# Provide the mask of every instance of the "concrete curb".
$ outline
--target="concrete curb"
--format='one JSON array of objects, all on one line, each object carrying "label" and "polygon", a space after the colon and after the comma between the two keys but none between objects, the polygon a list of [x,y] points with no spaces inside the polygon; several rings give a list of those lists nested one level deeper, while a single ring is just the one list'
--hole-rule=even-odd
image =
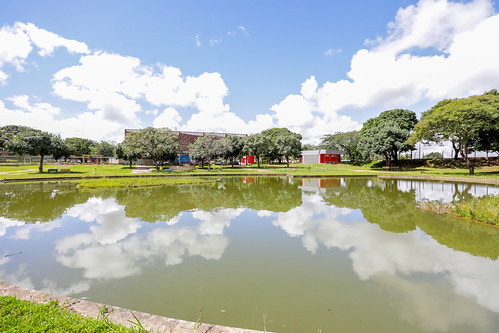
[{"label": "concrete curb", "polygon": [[[109,314],[108,318],[111,322],[129,327],[136,326],[129,322],[134,322],[138,319],[147,330],[153,332],[194,333],[261,333],[262,331],[221,326],[208,324],[204,323],[198,326],[196,323],[187,321],[169,318],[137,311],[134,311],[115,306],[106,305]],[[20,287],[5,283],[0,281],[0,296],[11,296],[36,303],[47,303],[52,300],[57,300],[61,306],[65,307],[72,312],[88,317],[98,318],[100,314],[100,310],[104,304],[57,295]]]}]

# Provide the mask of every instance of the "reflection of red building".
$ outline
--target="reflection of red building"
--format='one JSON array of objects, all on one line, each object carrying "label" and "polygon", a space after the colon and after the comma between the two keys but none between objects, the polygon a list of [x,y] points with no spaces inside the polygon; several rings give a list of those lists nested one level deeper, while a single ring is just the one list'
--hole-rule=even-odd
[{"label": "reflection of red building", "polygon": [[303,178],[302,181],[302,187],[306,187],[330,188],[339,187],[341,186],[341,179],[339,178],[318,178],[320,179],[314,178]]},{"label": "reflection of red building", "polygon": [[341,163],[341,155],[344,154],[344,151],[336,150],[326,150],[322,149],[320,150],[302,151],[302,163]]},{"label": "reflection of red building", "polygon": [[243,156],[242,160],[242,164],[254,164],[255,162],[255,157],[253,156]]},{"label": "reflection of red building", "polygon": [[255,182],[255,178],[253,177],[243,177],[242,181],[243,181],[244,184],[251,184]]}]

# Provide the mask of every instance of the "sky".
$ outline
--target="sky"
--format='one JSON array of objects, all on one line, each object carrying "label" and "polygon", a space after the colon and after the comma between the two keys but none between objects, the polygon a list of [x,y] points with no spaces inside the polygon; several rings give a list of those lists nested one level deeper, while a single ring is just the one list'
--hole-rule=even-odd
[{"label": "sky", "polygon": [[24,125],[58,134],[64,138],[75,137],[122,142],[125,128],[166,127],[176,130],[240,133],[256,133],[268,128],[284,127],[302,135],[304,143],[319,143],[323,135],[360,129],[365,121],[386,110],[401,108],[414,111],[418,116],[442,99],[464,97],[499,88],[499,22],[498,5],[488,0],[461,1],[439,0],[353,0],[349,1],[331,0],[300,1],[290,0],[190,0],[48,1],[0,0],[0,126],[11,124]]}]

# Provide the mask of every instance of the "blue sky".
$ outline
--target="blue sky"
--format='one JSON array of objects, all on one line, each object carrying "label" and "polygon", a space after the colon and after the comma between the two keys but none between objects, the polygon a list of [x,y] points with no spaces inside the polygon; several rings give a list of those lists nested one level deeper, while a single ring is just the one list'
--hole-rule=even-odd
[{"label": "blue sky", "polygon": [[303,135],[305,142],[318,142],[323,134],[358,129],[365,120],[391,108],[407,108],[419,114],[443,98],[463,97],[499,87],[499,19],[496,5],[489,0],[459,1],[435,0],[337,1],[26,1],[2,0],[0,8],[0,126],[13,123],[24,124],[70,137],[74,136],[121,141],[124,129],[151,126],[180,129],[250,133],[273,127],[286,127]]}]

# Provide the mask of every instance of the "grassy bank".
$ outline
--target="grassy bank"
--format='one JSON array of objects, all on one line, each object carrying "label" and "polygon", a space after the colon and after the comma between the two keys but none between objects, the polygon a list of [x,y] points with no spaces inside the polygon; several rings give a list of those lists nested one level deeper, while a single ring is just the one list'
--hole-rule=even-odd
[{"label": "grassy bank", "polygon": [[63,179],[69,177],[85,178],[90,177],[134,176],[163,175],[184,175],[188,176],[219,175],[247,175],[270,174],[287,174],[295,176],[326,175],[393,175],[462,178],[499,180],[499,166],[490,166],[476,167],[476,175],[470,176],[466,168],[434,168],[426,166],[415,167],[408,171],[385,171],[381,169],[373,169],[370,164],[360,166],[342,163],[340,164],[291,164],[289,169],[284,165],[262,165],[258,167],[254,165],[248,166],[240,165],[235,167],[227,166],[216,166],[213,170],[203,169],[163,171],[157,172],[154,168],[149,171],[137,174],[133,173],[134,169],[124,165],[80,165],[68,166],[46,165],[44,170],[51,168],[70,168],[70,173],[59,174],[39,173],[36,166],[8,167],[0,166],[0,179]]},{"label": "grassy bank", "polygon": [[0,331],[3,332],[147,332],[140,327],[133,327],[131,328],[111,323],[107,318],[105,306],[100,310],[101,314],[98,319],[87,318],[69,311],[64,307],[59,305],[57,301],[51,301],[46,304],[38,304],[27,301],[20,300],[14,297],[8,296],[2,296],[0,299]]},{"label": "grassy bank", "polygon": [[80,182],[79,186],[85,188],[121,187],[145,187],[150,186],[173,185],[199,184],[214,183],[215,179],[211,178],[193,177],[168,177],[154,178],[150,177],[148,178],[139,178],[117,178],[113,179],[105,178],[84,180]]},{"label": "grassy bank", "polygon": [[499,196],[487,196],[478,198],[474,197],[468,200],[462,202],[444,203],[433,201],[429,201],[423,202],[420,206],[421,209],[429,210],[437,213],[458,216],[467,219],[499,226]]}]

